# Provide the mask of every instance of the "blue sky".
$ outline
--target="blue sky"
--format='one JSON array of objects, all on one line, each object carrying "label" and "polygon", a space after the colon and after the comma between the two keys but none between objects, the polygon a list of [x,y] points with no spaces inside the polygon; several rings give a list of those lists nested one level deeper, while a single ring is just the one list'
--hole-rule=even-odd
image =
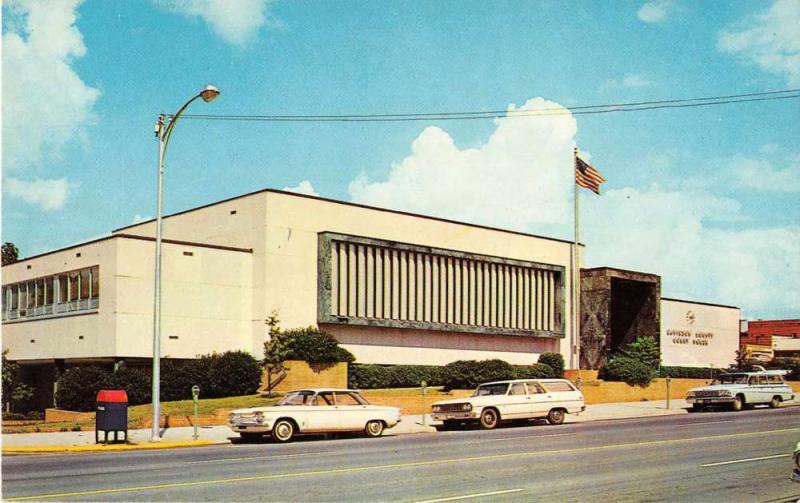
[{"label": "blue sky", "polygon": [[[653,1],[383,2],[323,2],[243,0],[51,1],[8,0],[3,7],[3,163],[2,240],[16,242],[23,257],[88,239],[154,214],[157,146],[151,130],[158,112],[171,113],[207,83],[215,83],[223,93],[214,103],[195,103],[189,112],[220,114],[327,114],[461,111],[559,107],[745,93],[800,88],[800,4],[799,0],[710,2]],[[577,144],[608,179],[601,197],[582,192],[582,233],[588,266],[607,265],[663,274],[663,295],[741,306],[747,318],[798,317],[800,304],[800,99],[699,108],[550,118],[382,123],[290,123],[181,121],[174,133],[167,162],[165,211],[174,212],[266,187],[289,188],[331,197],[566,238],[572,234],[571,150]]]}]

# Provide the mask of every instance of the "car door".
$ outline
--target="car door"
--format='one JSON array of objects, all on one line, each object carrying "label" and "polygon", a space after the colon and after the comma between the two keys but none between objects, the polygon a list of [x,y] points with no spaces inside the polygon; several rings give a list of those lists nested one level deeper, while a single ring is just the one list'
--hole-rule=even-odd
[{"label": "car door", "polygon": [[335,400],[335,414],[337,417],[337,429],[344,431],[353,431],[362,430],[369,419],[370,412],[367,406],[363,404],[350,392],[338,392],[334,392]]},{"label": "car door", "polygon": [[303,407],[304,411],[298,411],[306,416],[305,421],[307,425],[307,431],[335,431],[337,426],[334,393],[325,391],[317,393],[308,407]]},{"label": "car door", "polygon": [[526,382],[528,393],[528,405],[529,417],[542,417],[546,416],[550,409],[547,396],[547,390],[538,382],[534,381]]},{"label": "car door", "polygon": [[510,419],[528,417],[529,410],[531,401],[524,383],[519,382],[517,383],[512,383],[505,397],[504,404],[499,407],[502,418]]}]

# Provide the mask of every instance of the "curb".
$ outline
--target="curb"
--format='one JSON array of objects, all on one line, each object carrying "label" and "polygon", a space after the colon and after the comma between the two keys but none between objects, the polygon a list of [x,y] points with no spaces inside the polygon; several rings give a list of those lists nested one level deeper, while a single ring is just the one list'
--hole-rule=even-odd
[{"label": "curb", "polygon": [[2,454],[59,453],[103,452],[163,449],[193,447],[213,445],[215,442],[204,440],[197,441],[167,442],[148,442],[140,444],[95,444],[80,446],[35,446],[13,447],[2,447]]}]

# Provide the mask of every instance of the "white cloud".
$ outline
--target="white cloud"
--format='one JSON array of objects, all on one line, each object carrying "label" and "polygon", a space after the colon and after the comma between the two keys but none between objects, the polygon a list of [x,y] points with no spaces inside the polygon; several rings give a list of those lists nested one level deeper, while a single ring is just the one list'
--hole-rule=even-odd
[{"label": "white cloud", "polygon": [[56,179],[43,179],[37,178],[31,181],[22,180],[12,177],[8,177],[3,180],[3,190],[8,196],[20,199],[30,204],[39,206],[43,209],[49,211],[57,210],[63,208],[71,191],[77,186],[69,182],[66,178]]},{"label": "white cloud", "polygon": [[760,14],[744,20],[720,34],[717,43],[718,49],[724,52],[737,55],[755,64],[767,72],[785,76],[789,85],[794,86],[800,85],[800,28],[800,3],[796,0],[777,0],[770,7]]},{"label": "white cloud", "polygon": [[638,18],[645,23],[659,23],[665,21],[668,17],[673,6],[671,0],[655,0],[644,4],[637,13]]},{"label": "white cloud", "polygon": [[604,87],[611,88],[617,88],[621,87],[628,88],[637,88],[654,86],[655,82],[640,75],[628,75],[620,80],[616,79],[610,79],[605,82]]},{"label": "white cloud", "polygon": [[726,303],[740,306],[745,314],[763,316],[790,316],[800,300],[800,226],[748,229],[735,229],[713,225],[717,221],[736,219],[741,207],[733,200],[717,196],[706,190],[671,190],[653,186],[648,188],[611,190],[599,198],[587,198],[583,215],[582,238],[587,244],[586,251],[588,265],[607,265],[655,273],[662,276],[662,293],[667,296]]},{"label": "white cloud", "polygon": [[[370,181],[364,174],[350,183],[349,192],[353,200],[357,202],[412,211],[473,222],[520,229],[536,224],[558,224],[569,210],[570,172],[576,121],[564,108],[566,115],[499,119],[495,121],[497,127],[485,144],[478,148],[459,149],[450,135],[438,127],[427,127],[413,142],[410,155],[392,167],[386,181]],[[537,97],[525,103],[519,110],[532,110],[561,106]],[[514,105],[509,105],[508,111],[518,110]]]},{"label": "white cloud", "polygon": [[148,221],[153,219],[153,217],[147,216],[143,216],[139,214],[135,214],[131,222],[131,224],[137,224]]},{"label": "white cloud", "polygon": [[776,168],[771,162],[762,159],[736,158],[731,162],[731,168],[737,187],[769,192],[780,192],[789,193],[800,192],[800,159],[795,159],[788,161],[786,167]]},{"label": "white cloud", "polygon": [[270,22],[267,11],[269,0],[154,0],[157,5],[188,17],[199,17],[220,37],[229,44],[241,46],[254,39],[261,27]]},{"label": "white cloud", "polygon": [[[607,189],[601,197],[582,190],[581,239],[587,245],[585,266],[605,265],[661,274],[664,295],[742,306],[745,314],[763,316],[789,316],[800,302],[800,227],[743,228],[750,220],[736,200],[713,193],[718,180],[698,179],[688,183]],[[572,232],[572,152],[577,124],[571,115],[530,119],[500,119],[486,143],[477,148],[461,149],[447,132],[437,127],[425,128],[413,142],[410,155],[390,167],[385,180],[371,181],[363,174],[349,184],[352,201],[569,239]],[[552,108],[560,105],[539,98],[528,101],[522,109]],[[597,160],[595,164],[613,184],[614,172]],[[662,160],[667,167],[679,161],[672,154]]]},{"label": "white cloud", "polygon": [[306,180],[301,182],[295,187],[284,187],[282,190],[295,193],[314,196],[320,196],[315,190],[310,181]]},{"label": "white cloud", "polygon": [[3,168],[5,173],[21,172],[36,166],[44,157],[57,156],[66,144],[85,135],[86,127],[96,122],[92,109],[101,92],[85,84],[71,66],[72,61],[83,56],[86,51],[80,31],[75,26],[77,9],[81,0],[68,0],[56,2],[45,2],[30,0],[11,0],[5,2],[6,32],[2,37],[3,48],[2,53],[2,126]]}]

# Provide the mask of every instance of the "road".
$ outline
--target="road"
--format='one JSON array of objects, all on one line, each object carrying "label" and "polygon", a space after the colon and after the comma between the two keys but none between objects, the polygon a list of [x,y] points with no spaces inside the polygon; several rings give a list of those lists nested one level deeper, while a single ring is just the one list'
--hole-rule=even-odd
[{"label": "road", "polygon": [[738,413],[716,412],[644,419],[500,428],[492,431],[474,430],[377,438],[306,439],[283,445],[270,443],[227,445],[198,448],[94,454],[5,456],[2,461],[3,500],[158,501],[524,501],[541,500],[592,501],[786,501],[800,498],[800,485],[789,480],[792,462],[790,454],[800,437],[800,406],[776,410],[760,409]]}]

